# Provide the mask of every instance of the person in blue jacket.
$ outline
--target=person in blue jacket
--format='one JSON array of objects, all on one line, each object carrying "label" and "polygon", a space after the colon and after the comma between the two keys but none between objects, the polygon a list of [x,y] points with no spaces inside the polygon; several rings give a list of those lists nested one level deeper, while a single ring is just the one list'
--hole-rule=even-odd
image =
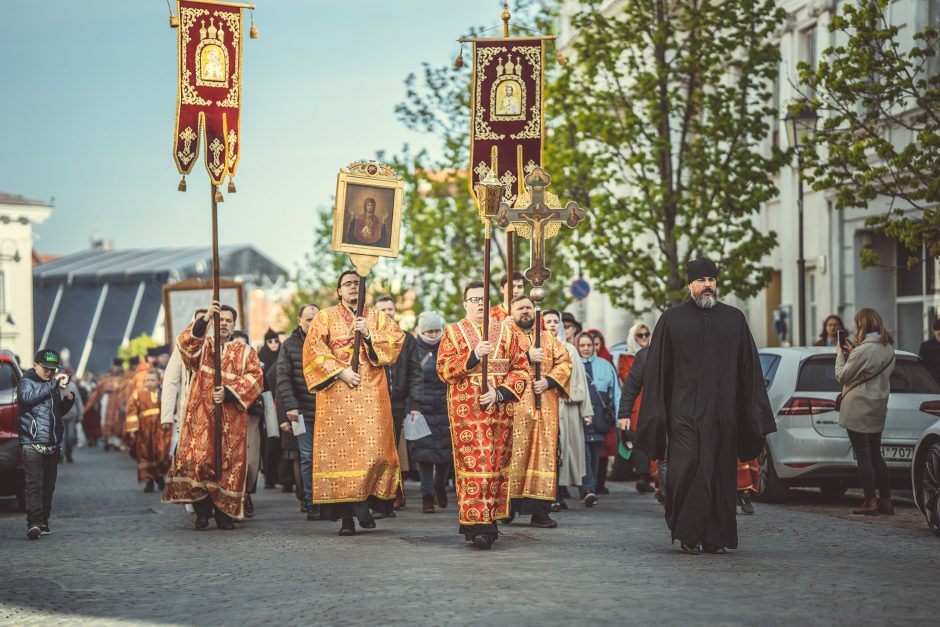
[{"label": "person in blue jacket", "polygon": [[59,354],[55,350],[44,349],[35,354],[34,367],[26,372],[17,386],[19,439],[24,470],[27,517],[27,537],[32,540],[51,533],[48,524],[55,485],[61,445],[64,433],[63,417],[73,405],[75,398],[73,393],[65,391],[69,378],[67,374],[59,373],[62,366]]}]

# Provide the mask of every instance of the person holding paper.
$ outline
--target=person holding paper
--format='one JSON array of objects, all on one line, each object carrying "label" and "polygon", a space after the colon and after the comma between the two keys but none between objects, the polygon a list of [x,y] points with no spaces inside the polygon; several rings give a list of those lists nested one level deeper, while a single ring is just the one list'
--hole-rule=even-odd
[{"label": "person holding paper", "polygon": [[[312,457],[314,422],[316,411],[316,395],[307,389],[303,365],[303,354],[304,342],[312,322],[320,310],[316,304],[303,304],[298,313],[297,326],[288,338],[281,345],[276,362],[277,382],[276,392],[278,404],[283,406],[287,418],[295,429],[300,457],[300,466],[304,498],[303,502],[308,520],[315,521],[320,519],[319,507],[312,504]],[[298,431],[302,426],[304,431],[298,435]]]},{"label": "person holding paper", "polygon": [[[391,317],[373,308],[363,308],[357,317],[360,277],[355,271],[342,272],[337,282],[338,304],[319,312],[312,321],[303,347],[303,370],[308,390],[317,394],[312,463],[312,501],[320,506],[321,519],[342,520],[340,536],[355,535],[354,518],[358,518],[361,528],[372,529],[377,525],[369,509],[390,513],[401,480],[385,366],[397,361],[404,341],[404,333]],[[354,351],[358,343],[358,371],[352,367]]]}]

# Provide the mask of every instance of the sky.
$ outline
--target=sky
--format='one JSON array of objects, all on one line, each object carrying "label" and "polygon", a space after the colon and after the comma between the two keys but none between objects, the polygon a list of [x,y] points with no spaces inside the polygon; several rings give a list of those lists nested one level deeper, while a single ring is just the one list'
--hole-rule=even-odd
[{"label": "sky", "polygon": [[[112,241],[115,248],[210,245],[209,180],[201,161],[187,178],[188,192],[177,193],[179,178],[171,153],[176,103],[176,30],[169,27],[166,0],[45,0],[41,2],[1,2],[4,24],[0,47],[0,191],[43,201],[55,198],[53,215],[35,229],[39,253],[62,255],[87,248],[93,234]],[[243,40],[241,155],[235,180],[238,192],[220,204],[220,244],[250,243],[292,272],[311,247],[318,207],[330,205],[339,168],[382,151],[395,152],[404,144],[437,150],[436,138],[410,132],[396,118],[393,107],[405,98],[404,79],[427,61],[435,66],[451,63],[460,49],[455,40],[475,26],[498,26],[502,3],[497,0],[362,0],[356,3],[319,0],[257,0],[254,18],[261,38]]]}]

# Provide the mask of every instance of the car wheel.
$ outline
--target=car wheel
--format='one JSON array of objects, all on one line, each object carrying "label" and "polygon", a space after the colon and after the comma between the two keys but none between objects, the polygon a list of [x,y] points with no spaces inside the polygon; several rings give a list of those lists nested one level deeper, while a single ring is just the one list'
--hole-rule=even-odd
[{"label": "car wheel", "polygon": [[922,489],[922,501],[928,527],[935,535],[940,536],[940,443],[933,443],[927,451],[923,461],[921,491]]},{"label": "car wheel", "polygon": [[832,481],[820,485],[820,489],[824,497],[828,499],[836,499],[844,496],[848,489],[847,485],[839,481]]},{"label": "car wheel", "polygon": [[764,450],[759,457],[761,482],[757,497],[761,502],[782,503],[787,501],[789,490],[789,483],[778,477],[774,468],[772,456],[769,447],[765,446]]}]

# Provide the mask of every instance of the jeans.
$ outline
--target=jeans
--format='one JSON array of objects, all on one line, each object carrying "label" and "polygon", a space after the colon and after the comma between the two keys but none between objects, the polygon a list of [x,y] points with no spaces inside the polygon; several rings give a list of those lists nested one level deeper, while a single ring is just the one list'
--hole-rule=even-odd
[{"label": "jeans", "polygon": [[436,464],[429,462],[419,462],[420,486],[422,496],[433,496],[435,487],[444,487],[448,477],[449,464]]},{"label": "jeans", "polygon": [[25,480],[25,491],[28,526],[47,522],[51,512],[52,498],[54,492],[60,455],[58,451],[52,454],[41,454],[29,445],[21,446]]},{"label": "jeans", "polygon": [[305,432],[298,437],[298,445],[300,453],[300,461],[304,498],[304,502],[308,507],[312,505],[312,459],[313,439],[314,421],[305,419]]},{"label": "jeans", "polygon": [[886,499],[890,498],[890,476],[886,463],[881,454],[880,444],[882,433],[864,433],[847,430],[849,438],[856,455],[859,475],[866,499],[875,498],[876,484],[881,498]]},{"label": "jeans", "polygon": [[77,420],[64,420],[64,441],[63,443],[64,453],[67,457],[71,457],[74,448],[78,441]]},{"label": "jeans", "polygon": [[582,497],[589,493],[594,493],[597,488],[597,476],[600,459],[600,451],[603,445],[603,441],[585,442],[586,474],[582,480],[582,484],[579,489]]}]

